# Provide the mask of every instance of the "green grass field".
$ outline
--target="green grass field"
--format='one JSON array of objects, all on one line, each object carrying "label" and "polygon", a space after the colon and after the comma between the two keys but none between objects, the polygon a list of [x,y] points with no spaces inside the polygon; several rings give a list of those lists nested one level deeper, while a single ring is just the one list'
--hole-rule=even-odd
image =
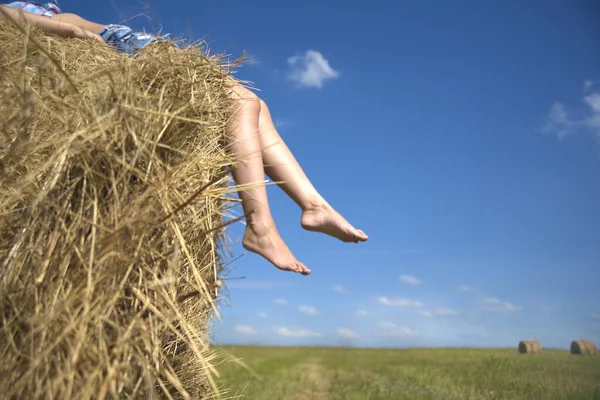
[{"label": "green grass field", "polygon": [[218,369],[221,374],[220,385],[229,388],[228,397],[254,400],[305,399],[393,400],[412,399],[427,400],[478,399],[521,399],[525,400],[579,399],[600,400],[600,356],[572,356],[566,351],[547,350],[541,355],[519,355],[516,350],[470,349],[411,349],[401,350],[333,348],[283,348],[222,346],[221,349],[243,360],[258,376],[253,376],[249,371],[222,356]]}]

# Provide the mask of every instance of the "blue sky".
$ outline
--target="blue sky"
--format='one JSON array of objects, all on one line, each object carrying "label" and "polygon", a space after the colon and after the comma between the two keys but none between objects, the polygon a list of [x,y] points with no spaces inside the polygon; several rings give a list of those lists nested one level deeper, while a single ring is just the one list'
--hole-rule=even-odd
[{"label": "blue sky", "polygon": [[[600,4],[595,1],[380,1],[362,2],[194,1],[172,0],[168,2],[146,1],[149,20],[139,16],[127,22],[136,29],[162,26],[163,32],[206,39],[212,51],[238,55],[245,49],[256,61],[241,68],[237,76],[256,82],[284,138],[323,197],[371,238],[366,244],[348,245],[318,234],[301,231],[299,209],[276,187],[269,188],[270,204],[280,232],[292,250],[314,273],[308,277],[282,273],[254,254],[245,254],[239,243],[244,228],[241,224],[229,230],[236,261],[230,265],[228,276],[228,288],[214,332],[215,342],[285,345],[428,346],[514,346],[522,338],[538,338],[547,347],[567,347],[572,339],[585,338],[600,341],[600,51]],[[59,2],[65,12],[73,12],[101,23],[114,23],[145,11],[141,2],[119,1],[116,9],[110,2],[80,2],[66,0]]]}]

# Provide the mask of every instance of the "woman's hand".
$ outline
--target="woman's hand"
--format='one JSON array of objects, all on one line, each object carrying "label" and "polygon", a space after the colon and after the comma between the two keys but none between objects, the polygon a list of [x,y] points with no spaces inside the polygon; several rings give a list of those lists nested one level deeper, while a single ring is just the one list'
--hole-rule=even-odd
[{"label": "woman's hand", "polygon": [[66,37],[75,38],[96,40],[101,42],[105,42],[104,41],[101,36],[95,33],[88,31],[77,26],[69,23],[63,22],[51,21],[56,24],[56,29],[50,29],[51,32],[59,36]]}]

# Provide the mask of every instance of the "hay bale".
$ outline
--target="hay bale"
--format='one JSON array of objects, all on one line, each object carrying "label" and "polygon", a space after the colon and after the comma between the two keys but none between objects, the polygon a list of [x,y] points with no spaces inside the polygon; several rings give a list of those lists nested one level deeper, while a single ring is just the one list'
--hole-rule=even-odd
[{"label": "hay bale", "polygon": [[206,398],[215,391],[207,333],[209,318],[213,315],[218,277],[222,267],[220,252],[224,233],[222,216],[230,204],[226,196],[229,184],[225,169],[232,163],[223,143],[224,131],[232,106],[227,94],[233,81],[214,58],[207,58],[197,46],[180,51],[166,51],[171,45],[163,43],[147,48],[134,59],[113,52],[101,43],[50,37],[29,28],[19,29],[0,19],[0,275],[0,391],[4,398],[197,398]]},{"label": "hay bale", "polygon": [[540,342],[537,340],[522,340],[521,342],[520,340],[518,347],[519,353],[524,354],[539,354],[542,352],[542,348]]},{"label": "hay bale", "polygon": [[594,342],[589,340],[575,340],[571,342],[570,350],[571,354],[578,355],[593,355],[597,353],[597,348]]}]

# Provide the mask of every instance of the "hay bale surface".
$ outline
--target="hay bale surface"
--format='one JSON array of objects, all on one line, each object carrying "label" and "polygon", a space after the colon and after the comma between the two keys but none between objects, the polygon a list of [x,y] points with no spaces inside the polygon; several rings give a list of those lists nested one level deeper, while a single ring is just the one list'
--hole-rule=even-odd
[{"label": "hay bale surface", "polygon": [[575,340],[571,342],[570,350],[571,354],[578,355],[593,355],[597,353],[597,348],[594,342],[589,340]]},{"label": "hay bale surface", "polygon": [[537,340],[522,340],[521,342],[520,340],[518,347],[519,353],[524,354],[539,354],[542,352],[542,348],[540,342]]},{"label": "hay bale surface", "polygon": [[170,44],[151,46],[134,59],[116,53],[100,43],[51,37],[30,29],[20,30],[0,18],[0,314],[0,392],[3,398],[51,399],[130,398],[200,398],[211,397],[212,368],[207,333],[222,264],[219,253],[223,237],[222,215],[228,207],[228,180],[224,169],[232,163],[223,145],[224,129],[232,107],[227,95],[232,80],[215,59],[205,57],[198,47],[179,51],[166,51]]}]

